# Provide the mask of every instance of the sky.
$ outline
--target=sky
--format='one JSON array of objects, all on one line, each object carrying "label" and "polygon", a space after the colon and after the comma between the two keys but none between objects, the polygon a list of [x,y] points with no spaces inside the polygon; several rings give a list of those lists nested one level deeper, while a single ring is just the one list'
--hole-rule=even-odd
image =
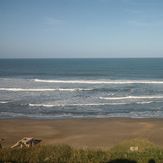
[{"label": "sky", "polygon": [[0,0],[0,58],[104,58],[120,58],[151,57],[163,57],[163,0]]}]

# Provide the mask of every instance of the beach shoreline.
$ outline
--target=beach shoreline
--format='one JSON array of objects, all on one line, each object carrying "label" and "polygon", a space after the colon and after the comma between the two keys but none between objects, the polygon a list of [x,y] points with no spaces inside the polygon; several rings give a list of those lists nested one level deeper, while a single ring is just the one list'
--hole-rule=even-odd
[{"label": "beach shoreline", "polygon": [[42,139],[42,144],[67,144],[73,147],[78,148],[104,148],[108,149],[121,142],[127,140],[137,138],[146,139],[162,147],[163,147],[163,138],[162,140],[163,132],[163,119],[157,119],[137,118],[139,119],[131,118],[92,118],[86,119],[69,119],[47,120],[25,119],[6,119],[0,120],[0,138],[6,139],[2,145],[7,147],[12,145],[20,139],[24,137],[34,137]]}]

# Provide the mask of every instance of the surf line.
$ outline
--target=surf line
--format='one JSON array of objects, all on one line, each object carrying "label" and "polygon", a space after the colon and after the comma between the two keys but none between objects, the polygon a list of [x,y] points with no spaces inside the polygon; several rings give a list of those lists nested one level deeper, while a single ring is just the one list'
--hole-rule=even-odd
[{"label": "surf line", "polygon": [[163,84],[163,81],[151,80],[46,80],[38,79],[34,79],[35,82],[50,83],[60,83],[75,84]]}]

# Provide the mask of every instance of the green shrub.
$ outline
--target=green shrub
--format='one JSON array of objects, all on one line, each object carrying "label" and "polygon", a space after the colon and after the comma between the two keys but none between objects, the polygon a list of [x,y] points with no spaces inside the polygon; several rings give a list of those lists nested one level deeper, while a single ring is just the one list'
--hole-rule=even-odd
[{"label": "green shrub", "polygon": [[[150,158],[151,159],[155,160],[155,163],[163,163],[163,149],[161,149],[155,145],[145,140],[135,139],[133,140],[125,141],[109,150],[108,151],[104,150],[100,150],[80,149],[74,149],[67,145],[46,145],[38,146],[30,148],[16,149],[9,149],[5,148],[0,150],[0,163],[55,163],[133,163],[149,163]],[[139,146],[140,151],[139,149],[137,152],[133,152],[129,151],[129,147],[132,146],[137,146],[135,145]]]}]

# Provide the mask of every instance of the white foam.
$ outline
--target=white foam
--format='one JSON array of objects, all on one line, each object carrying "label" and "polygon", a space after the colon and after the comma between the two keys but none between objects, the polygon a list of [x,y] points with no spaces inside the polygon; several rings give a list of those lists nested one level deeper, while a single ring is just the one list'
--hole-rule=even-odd
[{"label": "white foam", "polygon": [[9,102],[8,101],[0,101],[0,104],[4,104]]},{"label": "white foam", "polygon": [[151,80],[46,80],[38,79],[34,79],[35,82],[50,83],[61,83],[76,84],[163,84],[163,81]]},{"label": "white foam", "polygon": [[119,100],[132,99],[162,99],[163,97],[163,96],[124,96],[122,97],[99,97],[99,99],[108,100]]},{"label": "white foam", "polygon": [[69,104],[66,106],[97,106],[110,105],[123,105],[127,103],[88,103],[86,104]]},{"label": "white foam", "polygon": [[138,104],[149,104],[155,102],[153,101],[144,101],[140,102],[135,102]]},{"label": "white foam", "polygon": [[50,107],[59,106],[63,106],[65,105],[58,104],[54,105],[50,104],[29,104],[29,106],[34,107]]},{"label": "white foam", "polygon": [[0,91],[7,91],[22,92],[37,92],[52,91],[71,91],[69,92],[78,91],[89,91],[93,89],[76,88],[71,88],[73,89],[69,88],[57,88],[53,89],[54,88],[45,89],[47,88],[43,89],[35,89],[31,88],[27,89],[21,88],[0,88]]},{"label": "white foam", "polygon": [[14,117],[12,118],[17,117],[24,117],[26,115],[22,113],[6,112],[0,112],[0,116],[1,118],[6,117]]},{"label": "white foam", "polygon": [[57,107],[72,106],[97,106],[112,105],[124,105],[128,103],[88,103],[86,104],[29,104],[29,106],[34,107]]}]

